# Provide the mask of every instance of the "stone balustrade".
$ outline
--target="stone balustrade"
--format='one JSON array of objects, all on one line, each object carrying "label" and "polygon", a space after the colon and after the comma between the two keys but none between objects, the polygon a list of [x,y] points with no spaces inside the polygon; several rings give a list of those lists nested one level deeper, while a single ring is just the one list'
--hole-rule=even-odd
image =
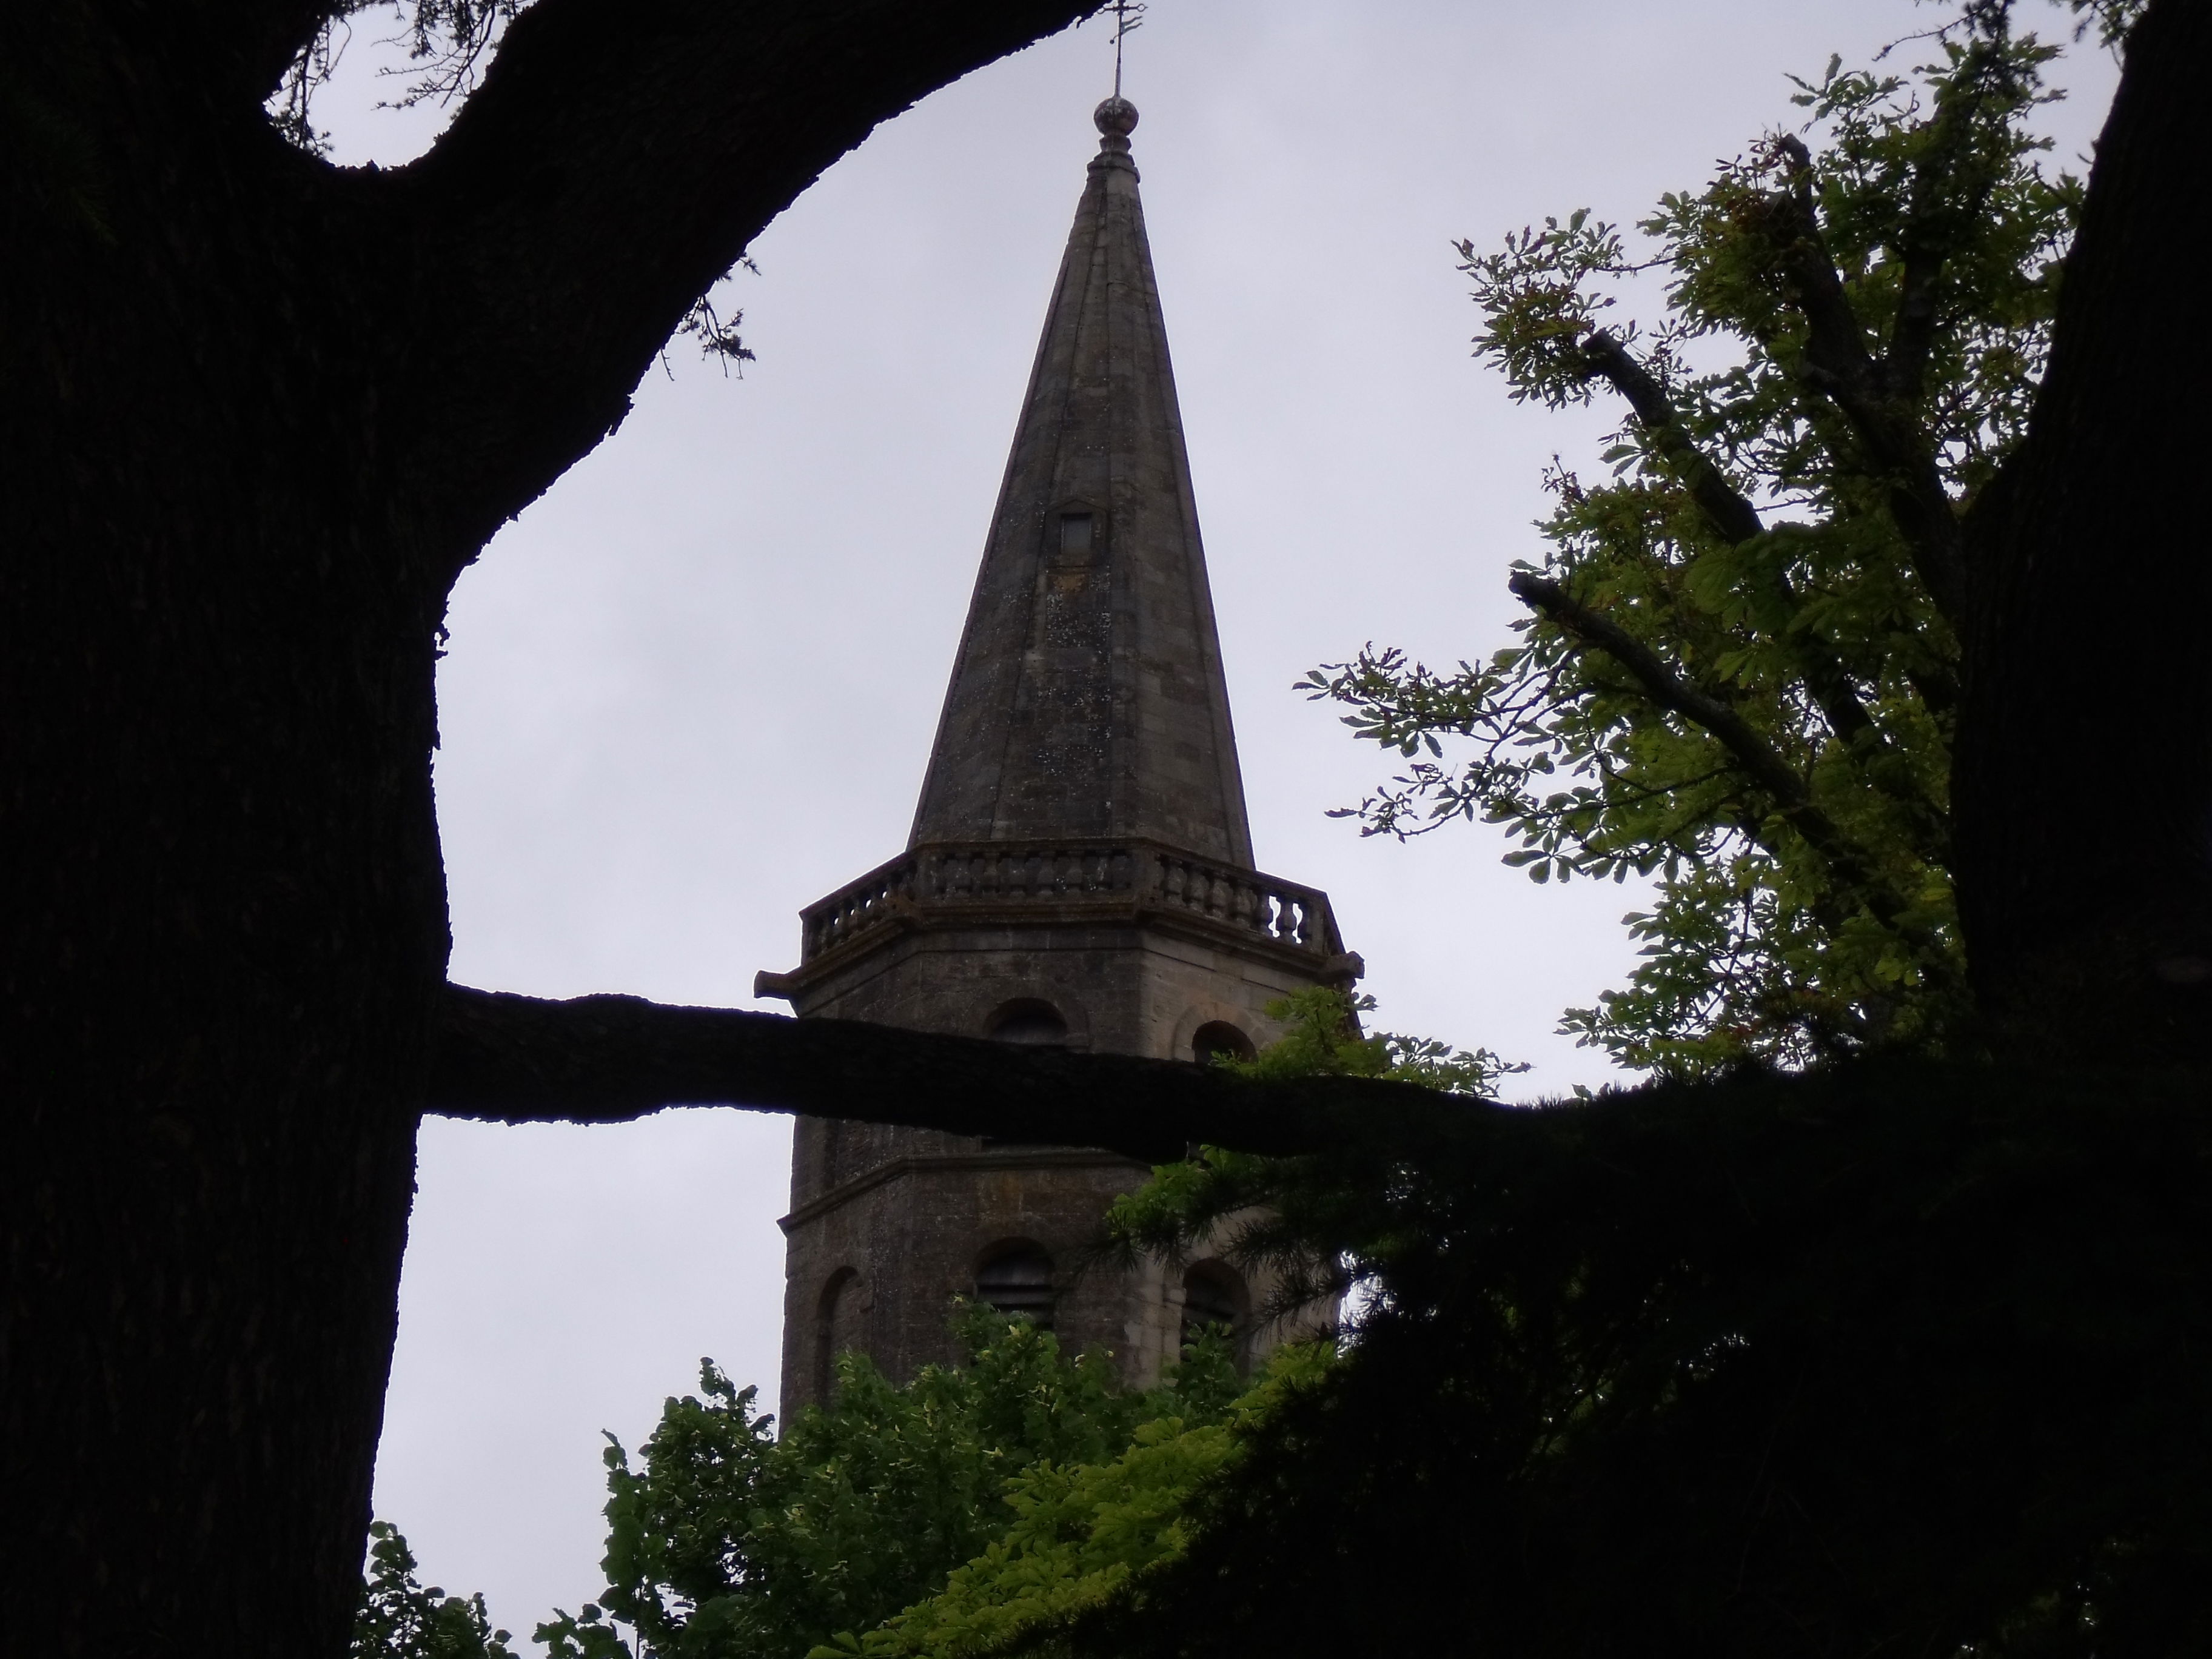
[{"label": "stone balustrade", "polygon": [[915,848],[803,909],[803,961],[809,962],[859,940],[899,919],[1050,920],[1049,912],[1187,915],[1325,961],[1342,950],[1326,894],[1261,873],[1143,841],[1071,842],[936,843]]}]

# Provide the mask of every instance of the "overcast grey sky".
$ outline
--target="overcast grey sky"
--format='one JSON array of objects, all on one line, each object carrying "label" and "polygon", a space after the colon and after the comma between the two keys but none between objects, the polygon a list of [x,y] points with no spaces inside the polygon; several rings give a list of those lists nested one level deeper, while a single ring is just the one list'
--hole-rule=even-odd
[{"label": "overcast grey sky", "polygon": [[[731,380],[680,345],[642,383],[627,424],[496,539],[457,592],[441,689],[440,807],[452,888],[458,980],[550,995],[618,989],[677,1001],[749,1006],[754,971],[796,963],[799,908],[902,848],[1050,282],[1096,137],[1088,118],[1111,69],[1107,32],[1093,24],[981,71],[883,127],[767,230],[727,294],[760,360]],[[1784,72],[1817,75],[1832,49],[1854,60],[1946,15],[1903,0],[1560,0],[1547,6],[1399,0],[1158,0],[1129,49],[1135,149],[1177,375],[1261,866],[1329,890],[1388,1024],[1532,1060],[1531,1092],[1605,1080],[1604,1062],[1553,1034],[1559,1012],[1618,981],[1633,958],[1620,921],[1633,889],[1535,886],[1500,866],[1498,831],[1458,828],[1411,847],[1368,841],[1326,816],[1389,769],[1290,683],[1372,638],[1448,663],[1507,641],[1506,565],[1534,550],[1542,465],[1589,456],[1607,418],[1516,408],[1467,351],[1477,320],[1449,246],[1583,206],[1627,221],[1793,112]],[[443,1585],[487,1591],[495,1617],[517,1632],[599,1589],[602,1428],[635,1444],[706,1353],[772,1395],[778,1346],[787,1126],[732,1109],[593,1129],[427,1124],[376,1500]],[[373,112],[373,17],[324,110],[343,161],[404,159],[429,132],[423,112]],[[2084,151],[2110,94],[2112,65],[2087,48],[2059,70],[2077,96],[2049,117],[2063,155]]]}]

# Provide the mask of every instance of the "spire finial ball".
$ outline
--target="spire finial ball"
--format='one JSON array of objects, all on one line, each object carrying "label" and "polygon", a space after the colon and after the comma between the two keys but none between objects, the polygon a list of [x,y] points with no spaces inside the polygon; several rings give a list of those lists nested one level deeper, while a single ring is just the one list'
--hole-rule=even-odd
[{"label": "spire finial ball", "polygon": [[1102,135],[1127,137],[1138,124],[1139,113],[1133,104],[1118,96],[1113,96],[1102,102],[1094,112],[1094,122]]}]

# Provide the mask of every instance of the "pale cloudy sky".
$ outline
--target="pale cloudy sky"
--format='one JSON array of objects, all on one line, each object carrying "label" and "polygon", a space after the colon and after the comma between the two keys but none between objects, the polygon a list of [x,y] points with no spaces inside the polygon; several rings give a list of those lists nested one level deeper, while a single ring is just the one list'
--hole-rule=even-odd
[{"label": "pale cloudy sky", "polygon": [[[727,294],[760,360],[732,380],[680,347],[641,385],[630,420],[495,541],[457,593],[441,693],[441,810],[453,893],[457,979],[549,995],[620,989],[676,1001],[748,1006],[754,971],[796,963],[798,908],[901,848],[1051,279],[1083,178],[1111,50],[1095,24],[981,71],[886,125],[769,228]],[[1945,15],[1905,0],[1158,1],[1130,47],[1134,143],[1175,359],[1261,867],[1328,890],[1387,1024],[1532,1060],[1532,1092],[1603,1080],[1604,1062],[1553,1034],[1559,1011],[1617,981],[1632,959],[1620,921],[1633,889],[1535,886],[1500,866],[1498,831],[1460,828],[1412,847],[1371,842],[1325,815],[1389,769],[1290,683],[1372,638],[1448,663],[1507,641],[1506,564],[1532,551],[1542,465],[1589,455],[1608,420],[1517,408],[1467,351],[1477,319],[1449,247],[1582,206],[1627,221],[1793,112],[1784,73],[1817,74],[1832,50],[1855,60]],[[427,1124],[376,1503],[444,1585],[486,1590],[495,1618],[517,1631],[599,1590],[602,1428],[634,1445],[707,1354],[772,1395],[778,1347],[787,1126],[728,1109],[592,1129]],[[324,109],[344,161],[404,159],[433,130],[422,112],[374,112],[373,16]],[[2060,70],[2077,95],[2049,118],[2064,156],[2085,150],[2111,91],[2112,64],[2087,49]]]}]

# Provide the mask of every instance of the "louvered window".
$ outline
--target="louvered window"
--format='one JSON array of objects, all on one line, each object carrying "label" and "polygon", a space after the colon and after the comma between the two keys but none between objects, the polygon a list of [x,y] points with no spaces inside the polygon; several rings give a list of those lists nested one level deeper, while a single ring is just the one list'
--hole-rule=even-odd
[{"label": "louvered window", "polygon": [[1037,1246],[1025,1242],[1000,1246],[987,1255],[975,1277],[976,1299],[1006,1315],[1026,1315],[1042,1328],[1051,1326],[1053,1308],[1052,1264],[1048,1256]]}]

